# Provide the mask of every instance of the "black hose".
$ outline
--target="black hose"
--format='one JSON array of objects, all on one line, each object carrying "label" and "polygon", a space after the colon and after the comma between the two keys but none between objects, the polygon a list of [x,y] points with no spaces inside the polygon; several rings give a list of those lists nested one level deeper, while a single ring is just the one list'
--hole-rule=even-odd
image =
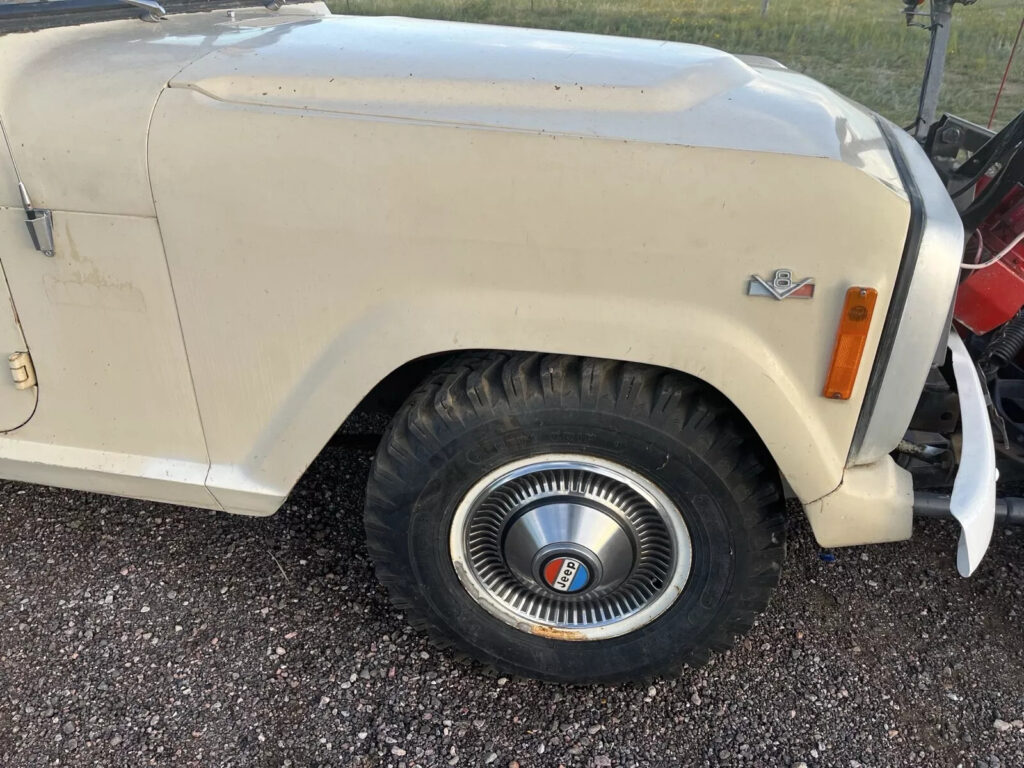
[{"label": "black hose", "polygon": [[1000,369],[1008,363],[1014,360],[1024,347],[1024,307],[1017,314],[1002,326],[985,348],[979,363],[986,376],[990,378]]},{"label": "black hose", "polygon": [[[913,499],[913,514],[918,517],[924,517],[942,519],[952,519],[950,496],[944,493],[940,493],[924,491],[915,491]],[[995,522],[1001,525],[1024,525],[1024,498],[1017,497],[996,498]]]}]

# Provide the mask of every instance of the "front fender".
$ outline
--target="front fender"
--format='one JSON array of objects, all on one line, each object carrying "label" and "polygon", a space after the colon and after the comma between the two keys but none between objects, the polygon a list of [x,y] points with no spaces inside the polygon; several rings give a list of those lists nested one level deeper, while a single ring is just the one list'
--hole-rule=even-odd
[{"label": "front fender", "polygon": [[[272,512],[345,417],[378,381],[405,362],[437,351],[489,348],[589,355],[671,367],[702,379],[724,393],[755,427],[798,497],[811,502],[839,485],[907,230],[910,208],[904,196],[850,165],[833,160],[351,116],[221,103],[186,88],[163,93],[153,118],[149,159],[156,204],[212,463],[208,485],[226,509],[256,513]],[[850,401],[829,401],[821,395],[843,297],[850,284],[876,287],[880,295],[859,378]],[[749,278],[784,267],[816,281],[814,300],[747,297]]]},{"label": "front fender", "polygon": [[[764,339],[726,317],[709,312],[679,312],[677,308],[620,303],[621,310],[635,319],[626,330],[617,318],[600,317],[601,301],[508,293],[497,290],[472,296],[432,295],[380,306],[345,329],[328,347],[279,407],[279,417],[266,425],[257,438],[251,455],[268,457],[258,469],[266,487],[255,486],[235,467],[213,466],[208,483],[218,499],[230,510],[266,513],[275,510],[295,480],[352,409],[373,386],[405,362],[429,354],[466,349],[498,349],[580,355],[657,365],[687,373],[716,387],[748,418],[767,446],[798,497],[815,499],[836,487],[842,479],[844,448],[829,437],[829,426],[812,413],[801,415],[801,387]],[[284,473],[273,479],[262,473],[274,466]],[[685,320],[686,334],[671,330]],[[250,490],[268,498],[251,497]]]}]

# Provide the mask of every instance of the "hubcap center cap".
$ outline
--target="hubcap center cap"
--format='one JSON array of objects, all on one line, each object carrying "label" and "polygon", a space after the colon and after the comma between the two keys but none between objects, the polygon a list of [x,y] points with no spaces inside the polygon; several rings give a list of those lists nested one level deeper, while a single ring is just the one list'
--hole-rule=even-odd
[{"label": "hubcap center cap", "polygon": [[510,525],[505,536],[503,551],[507,563],[519,579],[528,585],[538,585],[545,591],[551,590],[560,595],[573,595],[585,592],[605,591],[620,584],[632,572],[635,562],[635,545],[623,525],[611,512],[601,508],[597,502],[564,496],[556,496],[526,509]]},{"label": "hubcap center cap", "polygon": [[569,553],[557,555],[546,562],[541,569],[542,580],[545,585],[557,592],[573,594],[585,590],[591,581],[591,570],[584,561]]}]

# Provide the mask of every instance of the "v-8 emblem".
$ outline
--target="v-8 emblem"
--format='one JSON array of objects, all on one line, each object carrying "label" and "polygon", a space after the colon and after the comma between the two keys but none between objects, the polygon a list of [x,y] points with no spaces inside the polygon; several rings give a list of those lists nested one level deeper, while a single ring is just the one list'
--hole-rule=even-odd
[{"label": "v-8 emblem", "polygon": [[813,278],[807,278],[797,281],[793,279],[791,270],[785,269],[777,269],[774,273],[770,282],[757,275],[752,275],[748,285],[747,296],[766,296],[781,300],[789,298],[798,298],[809,299],[814,297],[814,285]]}]

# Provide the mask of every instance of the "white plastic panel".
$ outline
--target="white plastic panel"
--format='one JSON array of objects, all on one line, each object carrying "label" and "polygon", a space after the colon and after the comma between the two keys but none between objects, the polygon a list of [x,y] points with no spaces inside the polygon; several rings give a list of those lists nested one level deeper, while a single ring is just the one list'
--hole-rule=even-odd
[{"label": "white plastic panel", "polygon": [[984,557],[990,543],[995,520],[995,496],[997,475],[994,445],[985,396],[975,365],[959,335],[954,331],[949,334],[948,344],[952,354],[952,362],[959,394],[963,443],[961,453],[961,459],[950,500],[951,511],[962,527],[957,556],[958,571],[963,576],[971,575]]}]

